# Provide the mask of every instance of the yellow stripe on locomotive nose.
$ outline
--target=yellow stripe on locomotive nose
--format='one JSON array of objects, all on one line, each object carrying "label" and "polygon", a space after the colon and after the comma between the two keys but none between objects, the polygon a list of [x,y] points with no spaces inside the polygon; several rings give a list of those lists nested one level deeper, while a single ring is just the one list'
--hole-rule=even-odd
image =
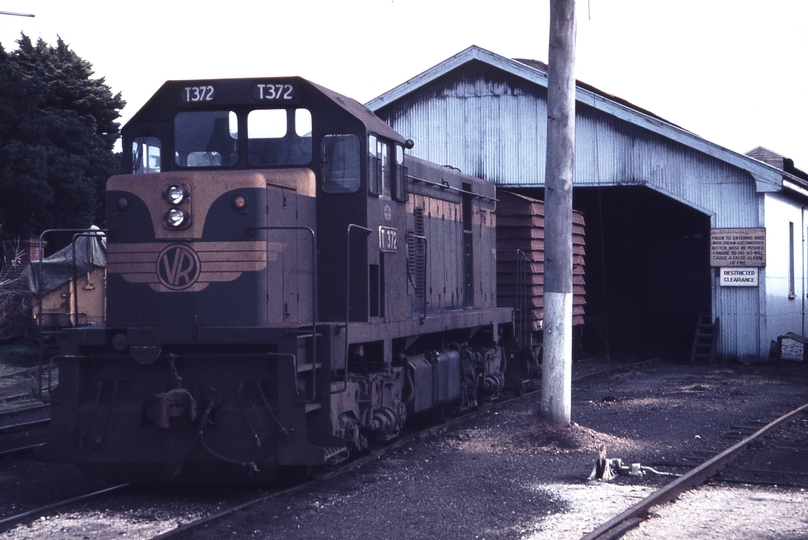
[{"label": "yellow stripe on locomotive nose", "polygon": [[148,283],[153,290],[160,292],[195,292],[205,289],[210,283],[234,281],[245,272],[255,272],[265,270],[268,261],[276,261],[280,252],[285,250],[287,243],[249,241],[242,242],[135,243],[129,244],[109,244],[107,254],[108,274],[120,274],[128,283]]}]

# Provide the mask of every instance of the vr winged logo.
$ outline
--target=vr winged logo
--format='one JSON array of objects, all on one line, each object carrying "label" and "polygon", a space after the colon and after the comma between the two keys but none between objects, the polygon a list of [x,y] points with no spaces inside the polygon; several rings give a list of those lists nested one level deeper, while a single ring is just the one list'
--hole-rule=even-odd
[{"label": "vr winged logo", "polygon": [[163,249],[158,257],[156,271],[158,279],[162,285],[171,290],[184,290],[196,284],[201,272],[201,262],[196,252],[188,246],[183,244],[172,244]]},{"label": "vr winged logo", "polygon": [[252,242],[210,242],[109,244],[108,249],[108,274],[121,274],[125,281],[132,283],[148,283],[153,290],[160,292],[194,292],[204,290],[210,283],[233,281],[244,273],[265,270],[268,261],[275,261],[286,246],[282,243]]}]

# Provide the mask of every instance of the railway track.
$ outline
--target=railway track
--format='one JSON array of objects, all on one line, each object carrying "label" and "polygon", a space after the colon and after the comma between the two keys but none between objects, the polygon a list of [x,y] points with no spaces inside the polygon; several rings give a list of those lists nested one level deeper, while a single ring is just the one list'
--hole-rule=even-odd
[{"label": "railway track", "polygon": [[[508,402],[504,401],[490,404],[475,412],[452,419],[440,425],[404,435],[391,444],[329,471],[325,471],[315,480],[311,480],[288,487],[261,493],[257,496],[212,511],[191,503],[186,503],[183,515],[170,518],[179,524],[174,528],[152,537],[156,540],[164,540],[184,537],[205,526],[264,502],[281,497],[311,490],[322,482],[345,474],[392,451],[407,445],[427,434],[435,434],[461,422],[469,421],[478,415],[493,411]],[[54,515],[79,502],[85,502],[115,493],[121,495],[127,484],[91,492],[84,495],[49,504],[0,520],[0,533],[18,524],[29,524],[41,517]],[[152,493],[144,492],[145,499],[133,504],[134,507],[147,507]],[[123,524],[123,530],[130,529],[125,520],[119,517],[110,520]],[[203,514],[200,518],[188,519],[188,515]],[[139,511],[137,515],[142,516],[147,512]],[[234,498],[244,499],[243,494]],[[107,524],[107,529],[114,526]],[[178,494],[185,495],[181,490]]]},{"label": "railway track", "polygon": [[47,438],[47,428],[50,423],[50,418],[40,418],[32,420],[27,420],[15,423],[5,423],[0,426],[0,457],[26,451],[45,445]]},{"label": "railway track", "polygon": [[[410,445],[419,438],[432,437],[458,424],[470,421],[480,415],[489,414],[506,405],[508,400],[488,404],[477,411],[450,420],[437,426],[432,426],[403,435],[392,444],[330,471],[324,471],[319,479],[272,491],[262,491],[256,495],[237,493],[223,498],[227,501],[238,501],[233,503],[219,502],[212,507],[204,501],[197,504],[182,491],[178,491],[175,496],[186,500],[176,515],[169,511],[151,509],[154,499],[161,495],[148,491],[135,494],[118,486],[113,489],[98,489],[79,497],[68,497],[64,501],[52,502],[0,520],[0,531],[19,524],[31,524],[36,521],[38,526],[46,526],[47,520],[66,513],[69,508],[80,501],[84,503],[81,515],[91,517],[68,519],[69,522],[83,521],[94,522],[98,528],[104,519],[104,530],[120,527],[122,531],[137,529],[143,520],[151,522],[151,526],[145,527],[143,536],[164,539],[193,535],[193,531],[266,501],[314,489],[323,481],[347,474],[367,463],[378,459],[387,453]],[[605,374],[652,364],[658,359],[640,359],[630,364],[617,364],[605,370],[597,369],[580,374],[575,381],[599,377]],[[122,511],[107,518],[101,518],[99,507],[128,506],[128,511]],[[26,424],[7,427],[9,431],[25,431]],[[177,524],[166,531],[163,521]],[[151,515],[166,515],[165,519],[161,521]],[[46,425],[46,420],[31,425]],[[164,505],[169,506],[173,503],[165,500]],[[0,428],[1,441],[4,428]],[[120,502],[124,498],[128,499],[126,503]],[[155,535],[154,529],[162,532]]]},{"label": "railway track", "polygon": [[61,510],[73,505],[108,495],[114,492],[118,492],[129,486],[128,484],[121,484],[66,499],[8,517],[0,519],[0,532],[4,532],[10,528],[18,524],[30,522],[38,518],[49,514],[57,510]]},{"label": "railway track", "polygon": [[[791,421],[779,427],[748,446],[746,452],[730,463],[715,477],[716,481],[731,484],[774,486],[808,489],[808,415],[808,411],[803,410],[803,415],[798,415]],[[737,433],[743,433],[741,428]]]},{"label": "railway track", "polygon": [[47,440],[50,421],[49,411],[46,407],[36,406],[8,412],[0,417],[0,457],[26,452],[45,445]]},{"label": "railway track", "polygon": [[0,457],[25,452],[44,445],[47,439],[47,428],[50,422],[50,404],[36,397],[37,391],[36,377],[39,372],[39,367],[32,367],[0,375]]},{"label": "railway track", "polygon": [[[798,487],[808,485],[808,474],[804,473],[803,461],[793,459],[793,455],[784,457],[783,452],[805,451],[808,407],[808,402],[764,425],[725,450],[658,490],[584,536],[580,540],[601,540],[619,538],[645,520],[652,508],[675,499],[684,493],[715,477],[719,481],[770,486],[787,485]],[[772,462],[780,464],[788,463],[797,464],[801,470],[781,470],[771,467]],[[750,430],[749,426],[734,426],[729,435]],[[732,462],[748,451],[746,458],[729,467]],[[786,445],[797,441],[802,444],[783,446],[777,442],[786,438]],[[765,444],[768,436],[771,444]]]},{"label": "railway track", "polygon": [[36,377],[39,372],[38,366],[0,375],[0,422],[6,416],[20,414],[39,408],[47,408],[50,403],[45,403],[38,397],[38,385]]},{"label": "railway track", "polygon": [[[207,527],[211,529],[207,534],[213,534],[225,525],[216,522],[235,523],[251,513],[247,510],[264,502],[271,502],[270,506],[280,505],[284,509],[289,504],[299,504],[291,501],[312,501],[329,497],[329,489],[318,482],[310,482],[287,489],[270,492],[246,493],[223,497],[220,504],[206,506],[192,501],[175,512],[151,508],[159,494],[145,493],[139,498],[128,502],[116,501],[123,493],[112,495],[113,503],[104,503],[103,507],[88,505],[102,510],[91,510],[89,515],[84,508],[80,514],[74,514],[67,518],[61,515],[57,521],[88,522],[102,519],[96,517],[110,504],[129,508],[127,516],[114,518],[121,522],[121,530],[130,530],[140,525],[142,520],[150,520],[151,525],[142,529],[141,537],[165,539],[171,538],[194,537]],[[448,423],[404,436],[393,445],[351,463],[345,468],[324,474],[323,479],[331,479],[343,475],[362,479],[369,473],[357,471],[361,466],[378,459],[387,452],[393,452],[391,459],[395,462],[401,462],[408,445],[415,447],[418,439],[437,440],[442,438],[434,436],[461,423],[473,420],[476,416],[471,415],[452,420]],[[653,366],[659,359],[651,359],[629,365],[619,364],[605,370],[594,369],[575,378],[576,384],[585,381],[599,381],[605,375],[632,369],[639,371],[645,366]],[[726,431],[727,443],[734,446],[735,437],[745,437],[753,431],[757,431],[764,425],[756,421],[745,425],[741,419],[739,424]],[[475,415],[495,415],[497,410],[512,402],[497,402],[479,411]],[[692,467],[699,459],[704,459],[696,451],[689,461]],[[157,527],[156,518],[148,516],[166,514]],[[161,502],[168,508],[177,501],[172,499]],[[535,399],[535,393],[518,399]],[[752,443],[750,452],[757,450],[757,443]],[[723,476],[728,479],[730,469],[726,468]],[[784,446],[781,442],[770,446]],[[179,493],[174,498],[186,496]],[[41,526],[40,520],[35,527]],[[773,433],[776,429],[767,432]],[[230,521],[225,520],[230,516]]]}]

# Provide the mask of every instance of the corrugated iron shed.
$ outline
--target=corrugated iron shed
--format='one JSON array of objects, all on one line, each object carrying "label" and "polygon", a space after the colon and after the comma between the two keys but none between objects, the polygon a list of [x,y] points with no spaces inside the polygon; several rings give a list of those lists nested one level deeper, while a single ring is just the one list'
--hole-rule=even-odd
[{"label": "corrugated iron shed", "polygon": [[[779,263],[769,263],[763,271],[762,284],[758,288],[721,287],[713,269],[705,262],[711,228],[767,228],[767,249],[783,250],[784,218],[805,235],[807,223],[800,210],[808,196],[808,180],[788,169],[725,149],[634,105],[581,82],[577,88],[576,118],[575,207],[587,211],[587,243],[591,245],[594,230],[603,235],[604,260],[592,265],[593,249],[589,249],[587,269],[598,268],[603,276],[602,299],[594,302],[605,318],[611,313],[610,327],[644,324],[664,333],[664,327],[685,327],[705,312],[720,319],[719,356],[766,357],[770,341],[782,330],[805,334],[805,306],[794,299],[805,299],[805,254],[797,254],[798,267],[785,269]],[[415,141],[414,156],[460,168],[463,172],[495,181],[498,185],[540,197],[545,181],[547,67],[537,61],[508,59],[474,45],[366,104],[402,135]],[[794,280],[800,287],[785,304],[771,298],[789,272],[804,277]],[[616,208],[604,209],[600,218],[612,217],[601,227],[591,214],[599,211],[607,189],[622,194],[609,202]],[[587,328],[599,316],[590,312],[591,301],[587,309]],[[664,206],[667,222],[649,206]],[[685,276],[681,283],[669,272],[672,267]],[[779,262],[785,255],[774,252],[766,260]],[[668,275],[674,282],[661,285],[658,275]],[[621,259],[608,252],[620,249],[627,254]],[[651,221],[651,226],[638,222],[641,214]],[[665,259],[675,256],[679,262],[665,265]],[[633,284],[619,274],[634,274]],[[644,252],[634,245],[643,242]]]}]

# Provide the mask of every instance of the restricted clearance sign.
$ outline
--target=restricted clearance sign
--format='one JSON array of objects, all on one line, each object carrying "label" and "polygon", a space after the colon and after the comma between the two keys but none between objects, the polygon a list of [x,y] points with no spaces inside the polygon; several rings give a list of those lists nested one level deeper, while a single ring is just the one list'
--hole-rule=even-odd
[{"label": "restricted clearance sign", "polygon": [[710,267],[758,267],[766,267],[766,237],[764,228],[722,228],[710,230]]},{"label": "restricted clearance sign", "polygon": [[731,267],[727,268],[720,268],[720,286],[743,287],[757,287],[759,284],[759,269],[755,267],[742,268],[736,267]]}]

